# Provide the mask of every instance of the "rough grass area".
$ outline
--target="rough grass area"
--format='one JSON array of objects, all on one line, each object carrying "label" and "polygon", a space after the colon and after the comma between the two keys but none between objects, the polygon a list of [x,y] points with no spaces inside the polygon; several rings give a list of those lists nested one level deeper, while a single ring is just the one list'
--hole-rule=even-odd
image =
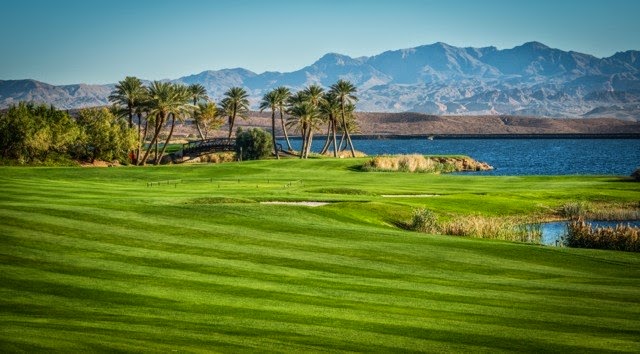
[{"label": "rough grass area", "polygon": [[[0,168],[0,349],[4,352],[328,352],[549,352],[640,351],[640,253],[547,247],[503,241],[422,234],[397,228],[396,222],[410,219],[412,210],[425,207],[449,218],[467,215],[493,217],[553,213],[570,200],[629,203],[640,199],[638,184],[614,177],[498,177],[358,172],[365,159],[262,161],[209,165],[97,168]],[[335,201],[317,208],[234,202],[243,199],[259,201]],[[384,198],[383,194],[440,195],[436,198]],[[352,187],[370,194],[331,193]],[[183,181],[179,183],[149,183],[163,181]]]},{"label": "rough grass area", "polygon": [[493,168],[485,163],[476,161],[467,156],[457,157],[447,157],[427,156],[416,154],[411,155],[386,155],[373,157],[362,165],[362,170],[370,172],[410,172],[433,173],[462,172],[460,171],[477,171],[490,170]]},{"label": "rough grass area", "polygon": [[568,246],[573,247],[601,249],[634,252],[640,252],[640,228],[622,224],[612,227],[595,227],[586,222],[581,218],[570,222],[567,226],[568,230],[565,242]]}]

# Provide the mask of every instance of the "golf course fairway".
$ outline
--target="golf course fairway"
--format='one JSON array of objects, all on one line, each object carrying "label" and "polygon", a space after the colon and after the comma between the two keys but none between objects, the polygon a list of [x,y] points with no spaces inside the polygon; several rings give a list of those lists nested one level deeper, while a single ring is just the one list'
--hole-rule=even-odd
[{"label": "golf course fairway", "polygon": [[[546,246],[513,242],[426,234],[404,230],[399,225],[408,221],[414,208],[429,208],[444,217],[464,215],[506,216],[547,214],[568,201],[633,203],[640,201],[640,185],[622,177],[604,176],[504,177],[371,172],[357,170],[366,159],[287,159],[209,165],[100,168],[54,168],[0,167],[0,351],[5,352],[71,352],[120,351],[151,352],[483,352],[516,351],[601,352],[617,351],[640,352],[640,254]],[[327,202],[320,206],[262,204],[262,202]]]}]

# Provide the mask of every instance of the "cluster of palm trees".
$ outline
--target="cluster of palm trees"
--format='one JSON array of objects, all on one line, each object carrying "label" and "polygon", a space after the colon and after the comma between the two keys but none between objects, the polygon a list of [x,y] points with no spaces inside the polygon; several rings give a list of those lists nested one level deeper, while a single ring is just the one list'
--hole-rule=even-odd
[{"label": "cluster of palm trees", "polygon": [[[200,139],[206,139],[210,131],[221,126],[223,116],[227,119],[229,128],[228,136],[230,140],[237,117],[247,118],[249,111],[248,93],[242,87],[232,87],[226,91],[219,105],[210,101],[205,89],[201,84],[183,85],[174,83],[155,81],[146,86],[137,77],[127,77],[116,85],[109,98],[118,112],[127,117],[129,128],[134,129],[134,114],[137,118],[138,145],[137,151],[131,152],[137,165],[146,165],[152,151],[156,151],[152,162],[159,165],[173,135],[176,121],[182,121],[189,116],[193,118]],[[289,151],[293,150],[288,136],[287,127],[296,129],[301,133],[302,139],[301,158],[308,157],[314,132],[324,123],[328,123],[327,140],[321,153],[325,153],[333,142],[334,157],[342,147],[346,135],[346,146],[350,147],[353,157],[355,155],[349,132],[353,127],[352,114],[355,108],[355,86],[348,81],[340,80],[326,92],[319,85],[312,85],[293,95],[288,88],[279,87],[265,94],[260,105],[260,110],[270,109],[272,113],[272,131],[274,154],[278,157],[275,134],[276,124],[275,113],[279,110],[280,120]],[[160,138],[162,130],[168,124],[169,132],[160,150]],[[338,129],[343,133],[339,144],[336,138]],[[146,139],[150,141],[141,158]],[[290,115],[285,125],[284,113]]]},{"label": "cluster of palm trees", "polygon": [[[181,121],[190,116],[194,119],[196,128],[201,139],[206,139],[211,130],[219,127],[223,122],[219,119],[223,115],[227,115],[230,123],[229,136],[230,139],[236,117],[246,117],[249,109],[249,104],[247,92],[240,88],[233,88],[227,91],[219,107],[209,100],[205,88],[199,84],[194,84],[187,86],[174,83],[155,81],[146,86],[137,77],[127,77],[116,85],[114,90],[109,97],[110,101],[115,104],[118,112],[128,117],[129,128],[134,128],[134,115],[137,115],[138,146],[137,151],[133,153],[135,157],[133,162],[139,165],[146,165],[151,152],[155,150],[154,164],[159,164],[173,135],[176,120]],[[169,132],[159,152],[160,134],[167,123],[169,127]],[[141,159],[143,146],[149,137],[150,142]]]},{"label": "cluster of palm trees", "polygon": [[[260,104],[260,111],[271,109],[273,143],[274,151],[278,151],[275,137],[276,111],[279,111],[282,128],[288,148],[292,150],[286,127],[295,128],[300,134],[302,138],[300,153],[300,158],[307,158],[310,152],[314,132],[318,130],[322,124],[327,124],[327,138],[320,154],[324,154],[333,144],[333,156],[337,157],[345,142],[350,149],[352,156],[355,157],[355,152],[349,131],[354,129],[353,113],[357,99],[355,95],[356,87],[348,81],[339,80],[326,92],[320,85],[313,84],[294,94],[286,87],[278,87],[264,95]],[[342,133],[339,144],[336,136],[339,129]],[[290,115],[285,125],[284,112]]]}]

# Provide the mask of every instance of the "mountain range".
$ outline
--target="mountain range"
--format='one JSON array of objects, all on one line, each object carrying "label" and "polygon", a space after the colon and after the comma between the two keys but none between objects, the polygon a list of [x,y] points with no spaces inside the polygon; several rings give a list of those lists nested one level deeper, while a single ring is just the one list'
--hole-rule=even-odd
[{"label": "mountain range", "polygon": [[[358,87],[358,110],[372,112],[418,112],[442,115],[512,115],[554,117],[610,117],[640,121],[640,51],[634,50],[619,52],[608,58],[598,58],[588,54],[551,48],[539,42],[528,42],[510,49],[498,49],[494,47],[464,48],[438,43],[406,49],[387,51],[374,56],[354,58],[336,53],[326,54],[314,63],[294,72],[266,72],[259,74],[241,68],[207,71],[169,81],[187,84],[199,83],[204,85],[212,99],[219,100],[225,90],[232,86],[242,86],[249,92],[252,107],[256,109],[261,96],[272,88],[283,85],[295,91],[313,83],[328,87],[339,79],[349,80]],[[108,104],[107,97],[114,85],[73,85],[55,86],[33,80],[0,80],[0,108],[22,101],[44,102],[66,109]]]}]

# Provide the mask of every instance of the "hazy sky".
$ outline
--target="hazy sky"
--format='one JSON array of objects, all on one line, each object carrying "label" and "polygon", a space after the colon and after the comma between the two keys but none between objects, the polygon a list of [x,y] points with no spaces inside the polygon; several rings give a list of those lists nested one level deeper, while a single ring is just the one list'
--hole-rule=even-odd
[{"label": "hazy sky", "polygon": [[294,71],[312,63],[327,52],[336,52],[354,57],[375,55],[383,51],[441,42],[459,46],[511,48],[533,39],[555,48],[578,51],[602,57],[630,49],[640,50],[640,0],[436,0],[264,0],[170,0],[0,0],[1,17],[0,22],[0,80],[32,78],[54,84],[87,83],[113,83],[128,75],[149,79],[174,78],[207,70],[241,67],[260,73],[264,71]]}]

